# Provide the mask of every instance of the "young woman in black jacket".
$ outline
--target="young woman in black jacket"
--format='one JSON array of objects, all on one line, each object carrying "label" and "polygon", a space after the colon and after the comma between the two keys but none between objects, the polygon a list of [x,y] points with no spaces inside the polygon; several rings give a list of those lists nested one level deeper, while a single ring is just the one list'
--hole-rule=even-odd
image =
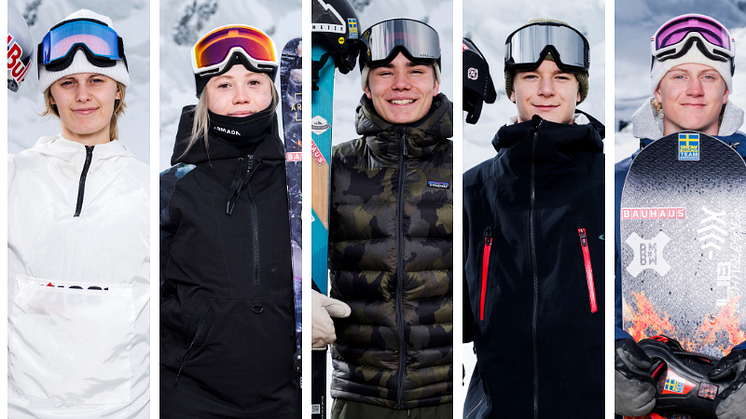
[{"label": "young woman in black jacket", "polygon": [[191,53],[199,101],[197,105],[185,107],[182,113],[172,159],[172,167],[161,174],[161,418],[295,418],[299,417],[299,384],[293,361],[295,346],[293,287],[284,151],[279,136],[275,109],[278,103],[278,95],[273,82],[279,65],[273,41],[260,30],[242,25],[231,25],[215,29],[200,39]]}]

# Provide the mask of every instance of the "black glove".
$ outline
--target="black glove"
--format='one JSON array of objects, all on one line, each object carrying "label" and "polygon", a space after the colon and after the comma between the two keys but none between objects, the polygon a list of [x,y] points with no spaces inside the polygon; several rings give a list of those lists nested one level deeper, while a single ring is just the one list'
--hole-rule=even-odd
[{"label": "black glove", "polygon": [[651,412],[655,405],[656,397],[656,385],[655,381],[648,371],[652,365],[652,361],[632,338],[615,340],[615,412],[620,415],[635,417],[645,415]]},{"label": "black glove", "polygon": [[730,377],[735,377],[735,380],[716,397],[716,405],[715,412],[718,419],[746,419],[746,384],[746,354],[746,350],[732,350],[729,354],[721,359],[709,372],[709,378],[714,381],[721,380]]}]

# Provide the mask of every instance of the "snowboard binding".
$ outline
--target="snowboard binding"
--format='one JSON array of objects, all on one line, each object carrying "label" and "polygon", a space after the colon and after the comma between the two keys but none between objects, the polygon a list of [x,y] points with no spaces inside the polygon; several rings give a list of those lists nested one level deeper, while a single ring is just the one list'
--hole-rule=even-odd
[{"label": "snowboard binding", "polygon": [[678,341],[664,336],[656,336],[650,339],[640,340],[639,345],[654,363],[649,371],[657,383],[657,394],[654,412],[663,413],[669,412],[686,413],[702,419],[716,419],[715,410],[716,396],[728,386],[732,380],[727,380],[716,382],[709,380],[708,374],[712,367],[717,363],[718,359],[704,354],[684,350]]}]

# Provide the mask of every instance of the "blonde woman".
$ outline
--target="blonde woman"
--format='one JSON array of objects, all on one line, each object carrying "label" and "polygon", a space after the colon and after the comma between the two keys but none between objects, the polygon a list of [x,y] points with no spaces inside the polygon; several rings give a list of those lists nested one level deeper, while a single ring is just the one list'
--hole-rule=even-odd
[{"label": "blonde woman", "polygon": [[110,18],[81,9],[51,28],[39,45],[39,83],[48,114],[60,120],[61,134],[40,138],[35,146],[9,159],[8,223],[9,345],[9,417],[14,418],[65,417],[86,418],[116,417],[143,418],[149,417],[149,296],[148,169],[118,139],[117,119],[125,109],[125,92],[130,80],[122,39],[116,34]]},{"label": "blonde woman", "polygon": [[161,174],[161,418],[299,418],[299,383],[293,359],[295,349],[293,285],[284,150],[279,137],[275,109],[279,101],[273,82],[279,65],[272,40],[259,29],[242,25],[230,25],[215,29],[201,38],[193,48],[192,57],[199,103],[185,107],[181,116],[172,159],[174,166]]}]

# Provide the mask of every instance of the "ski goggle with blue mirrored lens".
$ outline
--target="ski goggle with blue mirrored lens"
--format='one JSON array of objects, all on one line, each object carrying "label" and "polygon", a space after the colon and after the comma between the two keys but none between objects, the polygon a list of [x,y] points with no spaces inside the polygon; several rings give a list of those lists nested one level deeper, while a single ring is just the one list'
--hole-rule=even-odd
[{"label": "ski goggle with blue mirrored lens", "polygon": [[653,58],[662,61],[678,58],[687,53],[692,46],[696,45],[702,54],[714,61],[731,62],[731,75],[735,69],[735,41],[725,27],[716,20],[704,15],[688,14],[673,18],[660,27],[651,40],[651,51]]},{"label": "ski goggle with blue mirrored lens", "polygon": [[538,68],[548,53],[551,53],[558,68],[566,72],[572,73],[584,71],[588,71],[590,64],[590,48],[587,39],[579,32],[573,28],[559,23],[547,22],[538,22],[520,28],[510,34],[506,40],[504,61],[507,68],[515,69],[521,71],[529,71]]},{"label": "ski goggle with blue mirrored lens", "polygon": [[228,25],[216,29],[207,34],[197,41],[192,50],[192,65],[194,73],[205,77],[222,73],[232,61],[233,56],[237,53],[248,62],[255,71],[260,72],[272,73],[279,65],[275,51],[274,43],[269,36],[260,30],[246,25]]},{"label": "ski goggle with blue mirrored lens", "polygon": [[89,61],[99,67],[111,67],[121,60],[126,64],[126,59],[122,40],[113,29],[99,21],[87,19],[77,19],[63,22],[51,29],[44,37],[38,48],[38,62],[40,66],[45,66],[48,71],[59,71],[63,70],[71,65],[76,51],[80,49],[84,51]]},{"label": "ski goggle with blue mirrored lens", "polygon": [[429,65],[440,61],[441,53],[438,33],[430,26],[422,22],[410,19],[391,19],[377,23],[366,30],[360,37],[363,45],[360,57],[361,64],[372,68],[381,66],[390,63],[400,51],[413,63]]}]

